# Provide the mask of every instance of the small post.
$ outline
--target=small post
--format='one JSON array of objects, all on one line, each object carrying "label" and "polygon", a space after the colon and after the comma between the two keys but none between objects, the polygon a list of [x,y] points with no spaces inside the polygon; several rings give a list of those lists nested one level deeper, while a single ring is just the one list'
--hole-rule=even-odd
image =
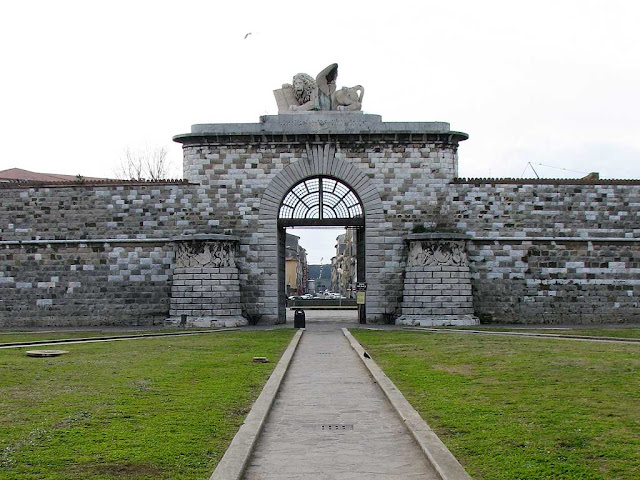
[{"label": "small post", "polygon": [[367,282],[358,282],[356,285],[356,301],[358,308],[358,318],[360,324],[366,324],[366,312],[365,308],[366,302],[366,296]]}]

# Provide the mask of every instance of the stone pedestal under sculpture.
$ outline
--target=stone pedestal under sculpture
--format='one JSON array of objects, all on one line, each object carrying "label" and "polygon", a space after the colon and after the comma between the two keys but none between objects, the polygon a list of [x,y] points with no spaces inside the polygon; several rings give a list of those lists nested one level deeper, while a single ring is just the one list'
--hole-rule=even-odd
[{"label": "stone pedestal under sculpture", "polygon": [[408,236],[409,250],[403,290],[402,315],[395,323],[399,325],[430,326],[453,325],[474,325],[480,323],[474,315],[471,277],[466,250],[466,236],[461,234],[441,233],[430,234],[413,234]]}]

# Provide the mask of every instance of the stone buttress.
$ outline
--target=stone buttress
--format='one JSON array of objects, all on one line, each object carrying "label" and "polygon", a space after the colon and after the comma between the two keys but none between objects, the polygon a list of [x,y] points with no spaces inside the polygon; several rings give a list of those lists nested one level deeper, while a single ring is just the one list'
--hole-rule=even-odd
[{"label": "stone buttress", "polygon": [[432,234],[413,234],[408,237],[409,250],[404,282],[402,312],[402,316],[396,320],[396,324],[428,326],[449,325],[472,325],[480,322],[474,316],[472,288],[466,245],[466,235],[443,233],[434,233]]},{"label": "stone buttress", "polygon": [[247,321],[241,316],[239,275],[235,260],[238,240],[232,236],[214,235],[196,235],[180,237],[174,240],[176,249],[171,292],[170,315],[169,323],[183,324],[187,326],[210,327],[247,325]]}]

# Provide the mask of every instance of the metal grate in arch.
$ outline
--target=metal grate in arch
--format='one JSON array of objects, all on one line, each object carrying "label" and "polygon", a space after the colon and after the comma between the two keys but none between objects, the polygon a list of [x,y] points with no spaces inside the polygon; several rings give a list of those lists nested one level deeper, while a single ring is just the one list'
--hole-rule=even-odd
[{"label": "metal grate in arch", "polygon": [[360,200],[352,189],[340,181],[327,177],[314,177],[302,181],[295,185],[285,196],[280,207],[278,219],[307,220],[346,219],[363,218],[363,209]]}]

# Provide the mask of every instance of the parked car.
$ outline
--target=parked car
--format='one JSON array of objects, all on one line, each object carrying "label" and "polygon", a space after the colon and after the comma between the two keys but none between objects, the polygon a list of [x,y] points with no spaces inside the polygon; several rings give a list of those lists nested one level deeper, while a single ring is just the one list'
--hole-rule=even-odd
[{"label": "parked car", "polygon": [[300,297],[302,299],[310,299],[314,298],[313,295],[309,294],[305,294]]}]

